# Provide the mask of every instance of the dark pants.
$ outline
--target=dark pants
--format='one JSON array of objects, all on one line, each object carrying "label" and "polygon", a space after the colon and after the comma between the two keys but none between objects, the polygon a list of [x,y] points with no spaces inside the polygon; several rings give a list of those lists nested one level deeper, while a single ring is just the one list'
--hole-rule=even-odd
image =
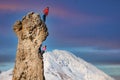
[{"label": "dark pants", "polygon": [[44,13],[43,17],[43,21],[46,22],[46,15]]},{"label": "dark pants", "polygon": [[46,52],[42,50],[41,53],[42,58],[44,56],[42,55]]}]

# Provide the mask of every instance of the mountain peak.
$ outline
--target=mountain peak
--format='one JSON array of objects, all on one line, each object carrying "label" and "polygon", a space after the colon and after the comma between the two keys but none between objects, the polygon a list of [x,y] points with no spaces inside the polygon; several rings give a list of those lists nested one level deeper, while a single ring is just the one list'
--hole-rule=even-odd
[{"label": "mountain peak", "polygon": [[44,64],[45,62],[44,67],[46,80],[50,80],[48,79],[53,80],[115,80],[113,79],[109,76],[100,70],[96,68],[96,67],[80,58],[79,58],[75,56],[71,53],[67,51],[61,50],[53,50],[52,52],[48,52],[44,54]]}]

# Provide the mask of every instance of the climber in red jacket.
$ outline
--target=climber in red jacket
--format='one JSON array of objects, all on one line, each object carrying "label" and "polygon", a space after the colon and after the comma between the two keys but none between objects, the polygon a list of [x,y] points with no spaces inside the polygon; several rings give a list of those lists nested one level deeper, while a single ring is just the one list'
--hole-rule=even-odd
[{"label": "climber in red jacket", "polygon": [[44,15],[43,16],[43,20],[45,23],[46,19],[46,15],[47,16],[49,11],[49,7],[46,7],[43,11]]}]

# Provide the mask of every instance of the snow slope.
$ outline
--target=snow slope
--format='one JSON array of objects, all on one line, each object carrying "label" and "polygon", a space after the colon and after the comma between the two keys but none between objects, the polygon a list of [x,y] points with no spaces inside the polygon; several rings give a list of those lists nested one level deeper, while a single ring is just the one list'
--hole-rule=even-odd
[{"label": "snow slope", "polygon": [[[115,80],[113,79],[109,76],[107,75],[103,72],[98,69],[89,63],[88,63],[81,59],[75,56],[71,53],[67,51],[59,50],[53,50],[52,52],[48,52],[44,54],[44,71],[46,72],[44,72],[46,80]],[[0,80],[12,80],[11,77],[12,69],[6,72],[2,72],[0,75]]]},{"label": "snow slope", "polygon": [[0,80],[12,80],[12,73],[13,69],[10,69],[10,70],[3,72],[0,74]]}]

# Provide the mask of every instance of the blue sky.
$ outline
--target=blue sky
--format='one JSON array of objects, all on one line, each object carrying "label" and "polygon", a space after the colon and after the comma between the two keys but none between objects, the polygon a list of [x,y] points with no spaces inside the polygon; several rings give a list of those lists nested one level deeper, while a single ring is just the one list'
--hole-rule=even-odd
[{"label": "blue sky", "polygon": [[49,50],[58,49],[63,49],[71,51],[76,55],[81,57],[88,61],[92,62],[113,63],[120,63],[120,1],[118,0],[67,0],[18,0],[11,0],[13,1],[7,0],[3,0],[5,1],[0,1],[0,62],[11,61],[13,61],[16,53],[17,42],[17,38],[12,29],[12,27],[16,20],[21,20],[23,16],[27,14],[28,12],[32,11],[40,13],[42,17],[42,11],[46,6],[50,6],[50,11],[46,23],[48,27],[49,33],[50,34],[47,39],[44,43],[48,46],[48,52]]}]

